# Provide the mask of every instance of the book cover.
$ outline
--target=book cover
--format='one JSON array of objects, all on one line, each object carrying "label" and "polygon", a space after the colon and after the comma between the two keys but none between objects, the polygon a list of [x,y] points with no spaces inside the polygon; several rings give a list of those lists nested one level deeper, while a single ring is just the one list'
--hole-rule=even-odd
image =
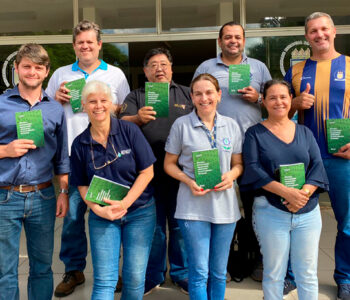
[{"label": "book cover", "polygon": [[[290,164],[280,165],[279,172],[280,178],[280,182],[284,185],[288,187],[299,189],[301,189],[305,183],[305,170],[304,163],[296,163],[294,164]],[[282,197],[281,199],[282,203],[284,200]]]},{"label": "book cover", "polygon": [[326,121],[327,137],[327,141],[328,151],[330,154],[338,152],[339,148],[350,142],[350,119],[330,119]]},{"label": "book cover", "polygon": [[110,180],[101,177],[96,175],[94,175],[92,180],[89,186],[85,199],[92,202],[97,203],[101,205],[109,205],[102,200],[104,199],[115,200],[120,201],[126,196],[130,189],[128,186],[122,185]]},{"label": "book cover", "polygon": [[38,147],[43,147],[45,139],[44,138],[43,120],[42,115],[42,110],[31,110],[33,111],[17,112],[15,115],[16,121],[17,135],[18,139],[26,139],[33,140],[35,145]]},{"label": "book cover", "polygon": [[65,84],[65,87],[70,90],[69,95],[71,96],[70,101],[73,113],[82,112],[81,97],[81,93],[86,83],[84,78],[83,78],[72,81],[71,81]]},{"label": "book cover", "polygon": [[153,108],[156,112],[156,118],[161,117],[168,117],[169,113],[169,83],[165,82],[146,82],[145,85],[145,105],[148,106],[152,106]]},{"label": "book cover", "polygon": [[240,64],[238,65],[230,65],[229,68],[229,94],[239,94],[238,90],[250,86],[250,65],[248,64]]},{"label": "book cover", "polygon": [[197,185],[204,189],[214,189],[215,186],[222,181],[221,178],[220,162],[219,158],[218,149],[209,149],[211,150],[193,151],[192,154],[195,176],[195,178]]}]

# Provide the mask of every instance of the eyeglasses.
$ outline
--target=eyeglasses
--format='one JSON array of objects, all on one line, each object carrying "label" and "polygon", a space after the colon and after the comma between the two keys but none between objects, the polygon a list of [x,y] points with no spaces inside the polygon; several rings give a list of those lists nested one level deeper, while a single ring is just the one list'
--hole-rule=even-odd
[{"label": "eyeglasses", "polygon": [[151,63],[153,64],[146,66],[149,68],[154,71],[155,70],[157,70],[159,68],[163,69],[161,70],[166,70],[169,66],[171,64],[165,63]]},{"label": "eyeglasses", "polygon": [[[96,167],[94,157],[92,143],[92,141],[90,141],[90,147],[92,160],[94,168],[94,169],[98,170],[103,168],[117,160],[120,155],[118,155],[114,146],[112,142],[111,145],[115,154],[115,158],[113,160],[109,160],[102,165],[103,166]],[[108,145],[108,140],[107,143]]]}]

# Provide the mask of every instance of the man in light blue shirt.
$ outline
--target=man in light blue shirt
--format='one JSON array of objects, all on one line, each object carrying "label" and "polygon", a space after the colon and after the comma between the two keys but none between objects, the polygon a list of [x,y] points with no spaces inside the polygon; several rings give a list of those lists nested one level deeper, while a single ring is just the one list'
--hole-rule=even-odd
[{"label": "man in light blue shirt", "polygon": [[[68,174],[70,170],[70,165],[67,146],[67,138],[65,116],[61,105],[47,95],[42,88],[42,83],[49,73],[50,60],[47,53],[42,46],[35,44],[28,44],[21,47],[18,52],[15,63],[15,69],[19,79],[19,84],[13,89],[6,92],[0,96],[0,109],[1,113],[0,124],[0,300],[19,299],[18,278],[18,270],[20,237],[22,224],[25,230],[30,270],[28,281],[28,300],[46,300],[52,298],[53,290],[53,276],[51,268],[54,242],[54,233],[55,217],[64,217],[68,209]],[[34,141],[29,139],[21,139],[17,138],[16,113],[35,111],[41,110],[44,134],[44,145],[40,147],[35,146]],[[56,201],[55,192],[51,181],[53,173],[57,174],[60,191]]]},{"label": "man in light blue shirt", "polygon": [[[194,76],[195,77],[203,73],[208,73],[214,76],[218,80],[222,93],[222,98],[217,110],[221,114],[232,118],[238,123],[243,135],[247,129],[261,121],[262,117],[261,111],[262,95],[264,83],[272,78],[265,64],[255,59],[247,57],[244,52],[245,42],[245,32],[243,28],[240,24],[233,22],[228,22],[222,26],[219,32],[218,43],[222,51],[217,57],[203,62],[196,70]],[[228,85],[229,87],[229,65],[236,65],[239,64],[250,64],[250,86],[237,91],[241,94],[233,95],[229,94]],[[251,250],[256,256],[260,257],[260,249],[251,225],[252,204],[254,200],[253,192],[240,192],[241,199],[244,207],[245,217],[250,225],[249,232],[249,238],[251,242]],[[254,272],[252,278],[261,281],[262,272]]]}]

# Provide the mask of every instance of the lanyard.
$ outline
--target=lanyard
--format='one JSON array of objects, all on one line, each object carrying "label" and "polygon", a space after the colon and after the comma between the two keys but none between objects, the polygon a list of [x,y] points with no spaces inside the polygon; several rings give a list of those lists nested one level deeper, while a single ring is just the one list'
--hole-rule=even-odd
[{"label": "lanyard", "polygon": [[216,123],[217,119],[215,114],[214,123],[214,125],[212,131],[209,131],[209,130],[198,115],[197,115],[199,120],[203,126],[201,127],[205,132],[207,136],[212,149],[213,149],[217,148],[216,141],[216,136],[217,130]]}]

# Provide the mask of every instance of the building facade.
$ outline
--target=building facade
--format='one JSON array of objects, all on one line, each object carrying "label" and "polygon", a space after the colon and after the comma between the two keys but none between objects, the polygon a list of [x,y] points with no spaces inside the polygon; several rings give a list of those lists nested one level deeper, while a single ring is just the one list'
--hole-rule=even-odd
[{"label": "building facade", "polygon": [[51,73],[60,66],[68,64],[75,60],[72,44],[72,28],[81,20],[86,19],[97,22],[103,30],[103,50],[100,57],[107,62],[121,67],[127,76],[132,89],[139,87],[145,80],[142,68],[143,57],[147,50],[153,47],[164,46],[169,48],[174,57],[174,81],[188,85],[197,66],[204,60],[216,56],[218,31],[221,25],[232,20],[242,23],[246,30],[246,54],[265,62],[274,78],[281,78],[291,65],[310,56],[309,47],[304,37],[304,20],[306,16],[315,11],[327,12],[333,17],[337,30],[336,48],[339,52],[350,55],[350,9],[349,0],[336,0],[332,1],[322,0],[264,0],[127,0],[1,0],[0,23],[0,64],[1,70],[0,93],[14,85],[17,81],[13,66],[13,61],[20,44],[31,42],[41,43],[48,51],[52,62]]}]

